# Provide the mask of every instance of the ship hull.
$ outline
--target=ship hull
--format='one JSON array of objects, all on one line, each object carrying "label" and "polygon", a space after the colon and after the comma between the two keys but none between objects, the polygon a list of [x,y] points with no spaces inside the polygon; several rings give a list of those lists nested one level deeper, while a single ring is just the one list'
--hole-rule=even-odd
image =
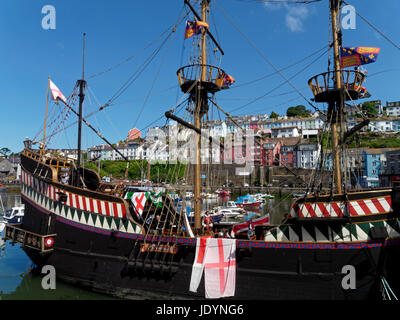
[{"label": "ship hull", "polygon": [[[386,273],[393,274],[395,264],[392,260],[391,266],[386,265],[387,257],[399,254],[398,246],[378,243],[352,248],[349,246],[344,249],[322,248],[312,247],[300,249],[291,247],[258,247],[257,242],[243,241],[238,244],[236,259],[237,263],[235,299],[380,299],[379,280],[377,265],[383,264]],[[51,254],[43,255],[32,249],[24,248],[25,252],[38,266],[51,265],[55,267],[58,279],[99,292],[125,298],[137,297],[148,298],[204,298],[204,281],[200,285],[198,293],[188,292],[195,253],[195,242],[190,240],[179,245],[177,261],[171,264],[155,259],[141,262],[130,268],[128,262],[129,253],[139,240],[125,238],[117,234],[113,235],[90,231],[76,223],[72,223],[60,217],[55,217],[51,231],[57,234],[54,250]],[[39,208],[27,198],[23,197],[26,209],[23,228],[43,229],[51,213]],[[344,288],[342,284],[344,280],[343,267],[348,265],[354,266],[356,273],[356,289]]]},{"label": "ship hull", "polygon": [[[193,237],[176,236],[153,228],[150,233],[132,219],[127,203],[123,198],[87,189],[64,185],[57,181],[53,168],[38,162],[32,157],[21,155],[21,199],[25,206],[25,213],[22,225],[18,226],[22,233],[21,242],[26,253],[38,267],[49,265],[54,265],[58,279],[115,296],[129,298],[138,294],[145,298],[150,295],[155,298],[191,298],[205,299],[204,276],[196,293],[190,292],[189,288],[195,256],[197,239]],[[234,299],[276,299],[280,300],[319,299],[378,299],[382,297],[380,286],[381,277],[385,276],[395,292],[400,289],[399,272],[400,224],[396,213],[398,205],[389,215],[357,217],[358,222],[330,222],[326,219],[319,221],[290,223],[268,230],[255,228],[257,240],[236,239],[236,282]],[[50,248],[32,248],[32,238],[42,238],[44,245],[51,236]],[[376,205],[380,208],[392,207],[392,203],[384,199]],[[19,241],[12,235],[15,229],[5,235],[11,234],[10,240]],[[349,266],[354,269],[353,274],[346,274]],[[34,174],[38,169],[42,176]],[[351,285],[346,284],[351,276]],[[157,236],[153,232],[163,232]]]}]

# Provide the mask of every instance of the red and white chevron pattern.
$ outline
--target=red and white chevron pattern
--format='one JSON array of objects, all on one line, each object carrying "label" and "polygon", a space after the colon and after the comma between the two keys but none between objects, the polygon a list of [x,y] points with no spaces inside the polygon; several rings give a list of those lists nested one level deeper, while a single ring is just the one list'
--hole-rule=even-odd
[{"label": "red and white chevron pattern", "polygon": [[[324,217],[340,217],[344,215],[345,211],[345,202],[325,202],[309,203],[294,203],[291,209],[290,215],[293,217],[307,218]],[[349,201],[349,212],[350,216],[359,216],[377,214],[392,212],[392,204],[390,196],[386,196],[369,199]]]},{"label": "red and white chevron pattern", "polygon": [[82,210],[117,218],[126,218],[126,210],[124,204],[120,203],[99,200],[75,194],[59,188],[57,188],[38,179],[33,177],[29,174],[22,170],[21,179],[23,183],[48,197],[49,198],[56,201],[59,201],[59,196],[56,192],[61,192],[67,195],[67,200],[65,204],[71,207]]}]

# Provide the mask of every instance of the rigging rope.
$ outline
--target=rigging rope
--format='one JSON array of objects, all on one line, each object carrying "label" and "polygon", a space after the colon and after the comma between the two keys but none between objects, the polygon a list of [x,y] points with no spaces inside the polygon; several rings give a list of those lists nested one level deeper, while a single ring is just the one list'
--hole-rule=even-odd
[{"label": "rigging rope", "polygon": [[[307,56],[287,66],[280,69],[278,70],[280,71],[284,71],[293,67],[301,63],[311,57],[315,55],[321,51],[327,48],[327,46],[326,45],[321,48]],[[233,85],[229,88],[232,89],[242,87],[267,78],[277,74],[277,72],[273,72],[261,77],[244,83],[237,85]]]},{"label": "rigging rope", "polygon": [[[383,37],[396,48],[399,50],[400,50],[400,46],[398,45],[387,36],[381,31],[376,27],[369,21],[355,10],[354,11],[356,14],[358,16],[363,20],[373,29]],[[350,4],[343,0],[342,0],[344,4],[351,6]]]},{"label": "rigging rope", "polygon": [[[114,70],[133,59],[136,56],[143,52],[148,48],[158,41],[161,37],[177,24],[178,23],[175,23],[170,26],[158,36],[155,38],[144,47],[140,50],[119,63],[102,71],[92,75],[87,78],[90,79],[97,77]],[[187,11],[184,16],[184,18],[187,17],[187,16],[189,12]],[[179,17],[178,20],[180,19]]]},{"label": "rigging rope", "polygon": [[297,88],[277,69],[267,57],[263,54],[261,50],[256,47],[251,41],[243,32],[232,20],[218,4],[216,0],[215,2],[216,4],[223,14],[243,37],[247,40],[252,47],[256,50],[263,59],[269,65],[284,79],[284,83],[286,83],[294,89],[310,106],[316,110],[318,110]]},{"label": "rigging rope", "polygon": [[[285,80],[277,86],[273,88],[263,95],[258,97],[254,99],[250,102],[242,106],[235,108],[229,112],[233,112],[243,108],[265,97],[271,93],[272,92],[276,90],[286,83],[290,83],[285,79]],[[329,48],[326,50],[320,55],[299,71],[290,77],[289,80],[293,79],[305,70],[322,57],[329,51]],[[309,103],[314,109],[320,112],[322,111],[319,109],[310,103]],[[291,85],[295,90],[299,94],[299,90]],[[307,103],[309,101],[301,94],[302,97],[306,99]]]}]

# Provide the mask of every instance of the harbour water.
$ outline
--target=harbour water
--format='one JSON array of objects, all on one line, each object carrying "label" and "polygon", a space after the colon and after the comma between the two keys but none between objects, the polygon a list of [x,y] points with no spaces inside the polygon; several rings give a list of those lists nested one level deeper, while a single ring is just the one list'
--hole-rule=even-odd
[{"label": "harbour water", "polygon": [[[108,300],[114,298],[56,281],[56,289],[44,289],[42,285],[42,281],[45,274],[41,274],[41,270],[37,270],[18,244],[13,245],[9,242],[3,242],[3,232],[0,233],[0,299],[3,300]],[[285,213],[289,212],[289,208],[291,203],[291,198],[276,198],[265,204],[260,211],[255,214],[260,215],[270,213],[271,221],[272,224],[279,223]],[[21,199],[20,194],[3,194],[2,198],[5,209],[9,209],[13,206],[20,203]],[[215,205],[223,205],[227,199],[218,199],[216,200],[207,200],[204,204],[208,207]],[[143,296],[137,298],[140,299],[146,299],[149,297]],[[234,194],[233,199],[236,199]]]}]

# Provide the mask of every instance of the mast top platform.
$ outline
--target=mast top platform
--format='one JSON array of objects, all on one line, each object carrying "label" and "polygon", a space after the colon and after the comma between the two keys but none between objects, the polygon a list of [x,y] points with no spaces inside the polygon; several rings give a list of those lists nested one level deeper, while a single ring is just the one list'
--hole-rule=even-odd
[{"label": "mast top platform", "polygon": [[[224,78],[226,74],[223,69],[211,65],[194,64],[188,65],[181,68],[177,71],[178,78],[181,89],[184,93],[189,93],[193,90],[195,90],[195,86],[193,85],[197,80],[201,83],[203,90],[208,92],[213,93],[217,92],[223,89],[227,89],[229,86],[224,84]],[[206,76],[205,81],[200,81],[201,77],[201,72],[202,68],[205,68],[205,74]]]},{"label": "mast top platform", "polygon": [[314,102],[330,102],[337,101],[342,95],[345,100],[355,100],[366,97],[369,95],[366,90],[362,85],[366,77],[362,72],[350,70],[341,70],[342,84],[342,88],[335,88],[334,83],[330,84],[329,79],[334,78],[335,71],[327,72],[319,74],[309,79],[308,83],[314,95]]}]

